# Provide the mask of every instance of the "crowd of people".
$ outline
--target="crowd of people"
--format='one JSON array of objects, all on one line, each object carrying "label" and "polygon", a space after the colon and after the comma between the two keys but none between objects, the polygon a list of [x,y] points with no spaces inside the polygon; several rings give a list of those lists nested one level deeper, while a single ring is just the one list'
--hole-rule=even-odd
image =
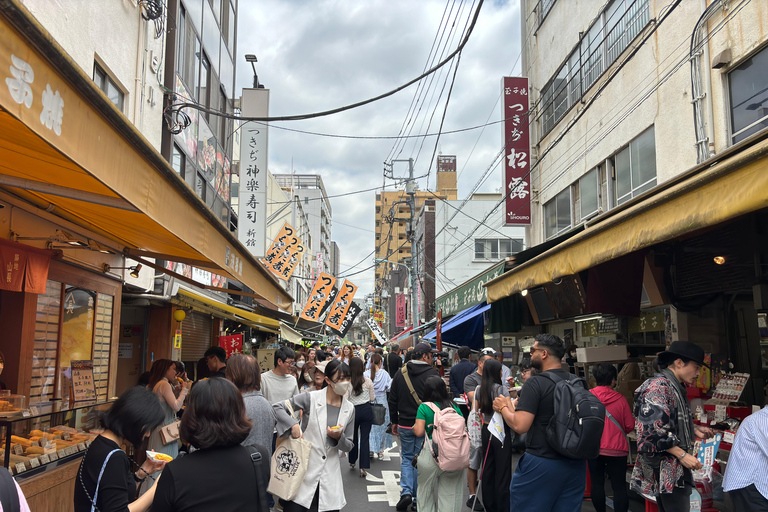
[{"label": "crowd of people", "polygon": [[[604,363],[593,366],[594,387],[587,394],[604,407],[605,419],[599,432],[599,453],[586,459],[565,456],[560,442],[550,434],[550,422],[557,414],[559,381],[587,386],[569,370],[566,344],[553,334],[540,334],[514,375],[492,348],[474,355],[468,347],[459,348],[447,381],[440,376],[438,355],[427,342],[408,349],[346,346],[337,351],[318,346],[296,350],[283,345],[275,350],[272,370],[262,373],[255,356],[239,354],[227,358],[223,348],[208,349],[193,384],[181,363],[157,359],[139,385],[123,393],[100,419],[104,431],[94,440],[80,462],[73,499],[76,511],[252,510],[297,512],[341,510],[347,505],[341,477],[345,459],[362,478],[397,436],[400,448],[400,497],[395,510],[460,512],[465,506],[477,511],[581,511],[588,471],[591,477],[591,500],[597,512],[606,511],[605,480],[610,480],[615,512],[628,511],[630,490],[654,500],[660,512],[689,511],[695,471],[702,465],[692,451],[696,440],[713,437],[714,429],[694,424],[684,385],[694,383],[705,363],[703,350],[695,344],[678,340],[656,358],[659,372],[635,390],[633,410],[615,387],[619,376],[615,365]],[[740,508],[768,511],[768,479],[764,470],[768,461],[768,407],[745,420],[735,442],[722,485]],[[305,476],[291,501],[267,493],[272,452],[288,438],[303,439],[311,445]],[[636,429],[637,453],[628,487],[626,480],[630,447],[626,435]],[[478,442],[468,442],[466,417],[475,417],[482,430]],[[497,412],[502,418],[503,441],[488,428]],[[384,424],[374,425],[373,405],[383,406],[386,413]],[[168,457],[142,457],[145,448]],[[463,501],[465,480],[471,497]]]}]

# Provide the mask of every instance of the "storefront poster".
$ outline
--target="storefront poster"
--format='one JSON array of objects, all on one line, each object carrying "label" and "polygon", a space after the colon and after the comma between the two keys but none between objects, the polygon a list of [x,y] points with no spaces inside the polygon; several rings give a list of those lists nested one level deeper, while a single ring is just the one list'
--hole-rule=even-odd
[{"label": "storefront poster", "polygon": [[231,357],[234,354],[242,352],[243,340],[243,334],[234,334],[236,335],[219,336],[219,346],[225,349],[227,358]]},{"label": "storefront poster", "polygon": [[266,372],[274,368],[274,359],[275,349],[256,349],[256,357],[262,373]]},{"label": "storefront poster", "polygon": [[506,194],[504,225],[531,225],[530,151],[528,78],[522,77],[504,77],[502,81],[503,113],[502,111],[503,129],[502,143],[505,149],[504,168],[504,190]]},{"label": "storefront poster", "polygon": [[71,360],[73,397],[75,401],[90,401],[96,399],[96,393],[93,375],[93,360]]},{"label": "storefront poster", "polygon": [[343,284],[339,289],[339,293],[333,305],[329,311],[325,323],[328,326],[339,331],[341,330],[341,324],[350,307],[358,286],[345,279]]},{"label": "storefront poster", "polygon": [[94,309],[96,293],[88,290],[67,286],[65,291],[64,300],[61,343],[59,357],[59,365],[62,369],[70,366],[70,360],[83,360],[92,356]]},{"label": "storefront poster", "polygon": [[321,273],[316,282],[311,292],[303,310],[300,316],[307,320],[316,322],[320,317],[323,307],[329,300],[329,296],[336,279],[328,274]]}]

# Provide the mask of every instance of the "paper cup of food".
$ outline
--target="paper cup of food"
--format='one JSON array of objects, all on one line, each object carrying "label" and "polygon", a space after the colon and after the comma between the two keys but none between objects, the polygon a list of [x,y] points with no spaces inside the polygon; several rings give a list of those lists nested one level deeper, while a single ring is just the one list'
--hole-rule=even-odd
[{"label": "paper cup of food", "polygon": [[151,450],[147,450],[146,452],[149,459],[160,462],[169,462],[173,460],[172,456],[165,454],[156,452]]},{"label": "paper cup of food", "polygon": [[337,431],[341,430],[341,426],[337,425],[335,426],[329,427],[331,431]]}]

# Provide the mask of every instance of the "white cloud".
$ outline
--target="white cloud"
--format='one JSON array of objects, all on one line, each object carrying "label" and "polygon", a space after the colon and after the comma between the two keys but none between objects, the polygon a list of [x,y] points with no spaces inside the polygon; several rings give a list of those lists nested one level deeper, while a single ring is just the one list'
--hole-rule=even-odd
[{"label": "white cloud", "polygon": [[[241,0],[238,31],[237,90],[251,86],[252,74],[242,55],[255,53],[260,61],[256,64],[260,82],[271,90],[271,116],[311,113],[334,108],[373,97],[395,88],[422,73],[444,13],[454,2],[423,0],[368,0],[361,3],[347,0]],[[462,58],[444,125],[444,131],[469,127],[500,119],[499,93],[501,77],[511,73],[520,53],[519,2],[513,1],[486,1]],[[383,162],[396,142],[389,140],[361,140],[320,137],[274,129],[270,131],[270,170],[275,173],[320,173],[330,196],[382,185]],[[336,115],[304,121],[277,123],[288,128],[331,134],[393,136],[399,132],[418,86],[414,85],[386,99]],[[443,154],[456,154],[460,174],[459,197],[464,197],[501,148],[500,125],[488,126],[478,141],[479,130],[441,136],[439,147]],[[334,220],[373,231],[375,191],[331,199]],[[374,249],[374,234],[338,224],[333,225],[333,239],[340,245],[343,271]],[[426,173],[436,140],[427,138],[420,153],[421,139],[407,141],[399,158],[417,157],[416,174]],[[424,106],[412,133],[425,133],[430,116],[449,69],[447,65],[435,75],[431,90],[438,89],[431,102]],[[374,290],[373,270],[352,277],[359,287],[358,298]],[[438,131],[449,81],[428,132]],[[501,173],[497,168],[482,190],[494,190],[500,187]],[[472,2],[464,2],[458,25],[463,28]],[[456,48],[460,39],[457,35],[448,45],[445,56]],[[434,162],[430,182],[434,189]],[[356,270],[371,265],[368,260]]]}]

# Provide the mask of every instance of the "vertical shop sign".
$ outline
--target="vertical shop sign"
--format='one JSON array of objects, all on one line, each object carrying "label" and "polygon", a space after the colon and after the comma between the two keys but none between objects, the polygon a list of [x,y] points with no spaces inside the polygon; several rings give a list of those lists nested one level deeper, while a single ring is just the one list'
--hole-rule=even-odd
[{"label": "vertical shop sign", "polygon": [[531,224],[530,152],[529,115],[528,78],[520,77],[504,77],[502,81],[502,121],[503,132],[502,141],[505,153],[504,164],[504,190],[505,194],[504,225],[527,225]]},{"label": "vertical shop sign", "polygon": [[382,345],[386,345],[388,340],[385,334],[381,328],[376,322],[373,318],[369,318],[366,322],[367,325],[373,334],[376,338]]},{"label": "vertical shop sign", "polygon": [[[268,165],[268,127],[265,123],[247,122],[241,126],[240,163],[239,218],[238,239],[254,257],[261,258],[265,256],[266,248],[266,223],[267,219],[266,176]],[[269,113],[269,89],[242,89],[241,110],[243,117],[267,117]]]},{"label": "vertical shop sign", "polygon": [[243,334],[234,334],[236,335],[219,336],[219,346],[225,349],[227,358],[231,357],[234,354],[241,353],[243,344]]},{"label": "vertical shop sign", "polygon": [[336,279],[328,274],[322,273],[318,278],[313,288],[302,312],[300,317],[310,321],[317,321],[321,315],[324,305],[329,301],[329,297]]},{"label": "vertical shop sign", "polygon": [[174,339],[174,349],[178,349],[177,350],[181,349],[182,343],[182,330],[178,328],[175,332]]},{"label": "vertical shop sign", "polygon": [[396,294],[396,327],[404,327],[406,323],[406,313],[407,309],[406,302],[406,298],[405,294]]},{"label": "vertical shop sign", "polygon": [[342,285],[339,289],[339,293],[333,305],[330,310],[326,319],[325,324],[334,329],[341,331],[341,322],[342,322],[349,309],[356,291],[357,290],[357,286],[345,279]]}]

